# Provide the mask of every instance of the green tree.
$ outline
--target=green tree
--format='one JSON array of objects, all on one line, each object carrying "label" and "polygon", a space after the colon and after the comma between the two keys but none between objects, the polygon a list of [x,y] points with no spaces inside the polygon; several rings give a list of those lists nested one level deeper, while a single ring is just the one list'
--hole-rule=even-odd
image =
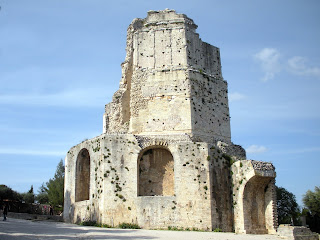
[{"label": "green tree", "polygon": [[285,188],[276,186],[277,202],[278,220],[279,224],[291,224],[293,220],[294,225],[296,225],[300,224],[300,220],[299,218],[300,214],[300,210],[298,205],[296,201],[296,198],[294,194],[286,190]]},{"label": "green tree", "polygon": [[49,203],[53,205],[54,206],[59,206],[59,205],[63,206],[64,198],[64,178],[65,170],[63,162],[62,158],[58,164],[54,177],[44,184],[40,187],[38,197],[37,195],[37,200],[41,203]]},{"label": "green tree", "polygon": [[33,185],[31,185],[31,187],[29,191],[25,193],[20,194],[22,195],[23,202],[24,200],[27,203],[34,203],[35,199],[35,196],[33,190]]},{"label": "green tree", "polygon": [[306,217],[307,223],[312,231],[314,231],[320,233],[320,187],[316,186],[314,192],[309,190],[306,193],[303,198],[303,202],[306,208],[304,212],[304,214]]},{"label": "green tree", "polygon": [[65,169],[63,164],[63,160],[61,160],[58,165],[53,179],[51,179],[47,182],[48,194],[49,202],[54,205],[63,205],[64,199],[64,177]]},{"label": "green tree", "polygon": [[9,187],[5,185],[0,185],[0,201],[4,201],[2,200],[7,199],[15,201],[20,201],[22,198],[21,194],[13,190]]},{"label": "green tree", "polygon": [[47,191],[47,187],[46,189],[44,182],[40,187],[38,191],[38,194],[36,196],[36,201],[41,204],[45,204],[49,203],[49,199]]}]

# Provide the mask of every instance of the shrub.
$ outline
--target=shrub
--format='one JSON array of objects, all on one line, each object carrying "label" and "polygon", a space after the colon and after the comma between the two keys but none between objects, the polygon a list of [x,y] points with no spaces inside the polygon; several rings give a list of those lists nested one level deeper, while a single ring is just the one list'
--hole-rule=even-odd
[{"label": "shrub", "polygon": [[97,224],[97,222],[96,221],[88,220],[87,220],[82,222],[81,221],[80,225],[87,226],[96,226]]},{"label": "shrub", "polygon": [[119,226],[119,228],[124,229],[140,229],[140,228],[137,224],[129,223],[120,223]]}]

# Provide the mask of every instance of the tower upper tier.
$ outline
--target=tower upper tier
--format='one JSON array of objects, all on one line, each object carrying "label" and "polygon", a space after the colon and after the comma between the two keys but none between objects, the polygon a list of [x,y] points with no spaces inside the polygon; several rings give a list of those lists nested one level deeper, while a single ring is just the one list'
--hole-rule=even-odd
[{"label": "tower upper tier", "polygon": [[106,112],[104,116],[104,132],[110,133],[117,132],[140,134],[167,134],[186,133],[193,137],[204,139],[212,138],[230,141],[230,127],[227,88],[227,83],[222,79],[219,49],[202,41],[196,31],[197,25],[184,14],[178,14],[173,10],[165,10],[163,11],[149,11],[146,19],[134,19],[128,28],[127,35],[126,59],[122,64],[122,77],[119,90],[114,94],[112,102],[106,105]]}]

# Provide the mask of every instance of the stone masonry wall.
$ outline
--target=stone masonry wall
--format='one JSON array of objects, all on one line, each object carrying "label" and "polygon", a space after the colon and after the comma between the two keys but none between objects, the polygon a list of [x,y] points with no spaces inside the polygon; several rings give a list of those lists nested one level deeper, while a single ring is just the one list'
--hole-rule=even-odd
[{"label": "stone masonry wall", "polygon": [[[170,226],[197,228],[207,230],[212,230],[210,207],[211,202],[209,166],[207,144],[192,142],[184,136],[173,136],[173,141],[170,141],[170,136],[164,136],[169,141],[157,140],[155,135],[149,145],[141,145],[142,139],[132,135],[124,134],[108,135],[104,134],[94,139],[85,141],[71,149],[66,157],[65,196],[66,197],[64,215],[65,221],[78,222],[89,220],[94,220],[115,226],[122,222],[129,222],[136,223],[145,228],[166,228]],[[138,196],[139,174],[138,164],[139,154],[145,149],[160,148],[167,148],[172,154],[174,161],[174,193],[170,196]],[[88,150],[91,159],[90,184],[90,191],[89,200],[75,202],[75,168],[77,156],[84,148]],[[153,145],[160,142],[164,145]]]},{"label": "stone masonry wall", "polygon": [[250,160],[246,160],[246,152],[242,147],[231,142],[227,82],[222,78],[220,52],[218,48],[202,41],[196,31],[197,25],[185,15],[167,9],[163,11],[149,11],[146,19],[134,19],[127,29],[126,58],[122,65],[122,76],[119,88],[114,94],[111,102],[106,104],[103,119],[103,134],[74,146],[68,151],[65,161],[65,189],[64,220],[70,222],[95,221],[113,226],[123,222],[138,224],[141,228],[156,229],[166,229],[170,226],[191,229],[234,231],[238,233],[275,233],[277,222],[275,191],[275,170],[272,164]]},{"label": "stone masonry wall", "polygon": [[232,174],[233,196],[234,216],[235,232],[240,233],[262,234],[269,233],[273,234],[276,232],[277,224],[276,204],[274,179],[276,174],[274,166],[270,163],[261,162],[250,160],[242,160],[234,163],[231,167]]},{"label": "stone masonry wall", "polygon": [[227,83],[223,79],[221,73],[221,66],[219,49],[206,43],[202,42],[195,30],[197,27],[192,20],[182,14],[178,14],[171,10],[159,11],[149,11],[146,19],[135,19],[128,28],[127,47],[127,55],[125,61],[122,65],[123,75],[120,85],[120,89],[114,94],[112,103],[106,105],[106,113],[104,117],[104,132],[111,133],[116,132],[123,133],[127,132],[135,134],[151,134],[188,133],[193,136],[212,140],[212,137],[230,142],[230,125],[227,92]]}]

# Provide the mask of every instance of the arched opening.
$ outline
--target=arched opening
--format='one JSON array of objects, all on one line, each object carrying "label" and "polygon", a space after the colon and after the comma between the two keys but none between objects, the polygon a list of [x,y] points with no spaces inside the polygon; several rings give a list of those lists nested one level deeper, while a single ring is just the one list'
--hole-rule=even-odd
[{"label": "arched opening", "polygon": [[76,166],[76,174],[75,195],[75,199],[76,203],[78,201],[89,200],[90,180],[90,156],[88,150],[84,148],[79,153],[77,157]]},{"label": "arched opening", "polygon": [[272,178],[257,176],[255,176],[249,180],[244,188],[243,201],[244,230],[245,230],[247,234],[264,234],[268,233],[266,225],[266,214],[268,203],[270,200],[268,194],[265,193],[268,191],[268,185],[272,179]]},{"label": "arched opening", "polygon": [[148,148],[141,152],[138,159],[138,196],[174,196],[174,163],[172,154],[166,149],[162,147],[154,147],[152,148]]}]

